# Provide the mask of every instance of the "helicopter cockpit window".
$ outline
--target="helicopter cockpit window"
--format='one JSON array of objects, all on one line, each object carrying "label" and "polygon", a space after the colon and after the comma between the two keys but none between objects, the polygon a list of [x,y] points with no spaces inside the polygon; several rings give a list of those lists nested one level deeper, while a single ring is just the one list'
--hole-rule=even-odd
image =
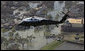
[{"label": "helicopter cockpit window", "polygon": [[[30,20],[32,20],[32,21],[37,21],[38,19],[30,19]],[[29,20],[29,19],[28,19]]]},{"label": "helicopter cockpit window", "polygon": [[35,19],[33,20],[38,20],[36,19]]},{"label": "helicopter cockpit window", "polygon": [[32,19],[31,19],[29,20],[34,20]]}]

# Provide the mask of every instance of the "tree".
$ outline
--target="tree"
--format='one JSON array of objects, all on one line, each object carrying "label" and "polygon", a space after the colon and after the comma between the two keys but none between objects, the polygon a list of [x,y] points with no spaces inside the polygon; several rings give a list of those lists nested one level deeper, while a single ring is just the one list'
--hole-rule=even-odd
[{"label": "tree", "polygon": [[6,50],[7,48],[7,47],[9,43],[9,42],[6,38],[3,43],[5,48]]},{"label": "tree", "polygon": [[32,40],[32,39],[36,39],[35,38],[32,34],[31,36],[27,36],[27,39],[29,39],[30,46],[31,48]]},{"label": "tree", "polygon": [[19,40],[18,38],[18,42],[22,44],[22,48],[24,51],[24,44],[27,43],[28,43],[28,39],[24,38],[20,38]]},{"label": "tree", "polygon": [[13,32],[9,32],[9,37],[10,39],[13,38],[14,33]]},{"label": "tree", "polygon": [[8,41],[5,37],[1,37],[1,44],[3,44],[3,47],[1,48],[6,49],[8,45]]},{"label": "tree", "polygon": [[9,31],[7,29],[3,28],[1,28],[1,32],[6,33],[4,32]]},{"label": "tree", "polygon": [[13,26],[12,31],[12,32],[16,32],[15,28]]},{"label": "tree", "polygon": [[51,20],[53,18],[51,17],[53,16],[49,15],[46,17]]},{"label": "tree", "polygon": [[21,45],[17,44],[13,43],[15,44],[11,44],[7,49],[8,50],[20,50],[19,47]]},{"label": "tree", "polygon": [[21,38],[18,33],[18,31],[15,35],[15,41],[17,41]]}]

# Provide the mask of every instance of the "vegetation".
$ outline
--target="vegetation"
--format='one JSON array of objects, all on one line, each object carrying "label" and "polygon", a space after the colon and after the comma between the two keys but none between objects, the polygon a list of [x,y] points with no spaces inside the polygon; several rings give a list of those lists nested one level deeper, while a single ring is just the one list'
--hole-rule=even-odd
[{"label": "vegetation", "polygon": [[2,33],[9,31],[7,29],[3,28],[1,28],[1,32],[4,32]]},{"label": "vegetation", "polygon": [[6,50],[9,43],[7,39],[5,37],[4,40],[2,36],[1,38],[2,44],[0,45],[4,45],[0,47],[4,49]]},{"label": "vegetation", "polygon": [[47,15],[48,20],[49,19],[52,19],[52,16],[51,15]]},{"label": "vegetation", "polygon": [[[84,42],[84,38],[81,38],[85,36],[82,34],[77,35],[73,34],[67,36],[66,37],[66,34],[64,40],[70,42],[80,43],[83,44]],[[79,39],[75,39],[75,37],[79,37]]]},{"label": "vegetation", "polygon": [[48,8],[48,11],[52,11],[53,9],[52,8]]},{"label": "vegetation", "polygon": [[14,27],[10,30],[12,30],[12,32],[16,32],[16,31]]},{"label": "vegetation", "polygon": [[53,50],[62,43],[65,41],[54,41],[41,48],[41,50]]}]

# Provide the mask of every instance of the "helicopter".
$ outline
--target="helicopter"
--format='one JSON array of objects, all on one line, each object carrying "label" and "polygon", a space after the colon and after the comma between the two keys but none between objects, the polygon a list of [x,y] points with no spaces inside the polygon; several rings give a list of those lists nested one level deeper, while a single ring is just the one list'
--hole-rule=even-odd
[{"label": "helicopter", "polygon": [[26,18],[21,21],[22,22],[17,25],[19,26],[35,26],[33,27],[44,25],[56,25],[58,28],[58,24],[64,23],[67,18],[71,16],[68,15],[69,11],[67,13],[61,12],[64,14],[65,14],[60,21],[55,21],[44,18],[38,17],[32,17]]}]

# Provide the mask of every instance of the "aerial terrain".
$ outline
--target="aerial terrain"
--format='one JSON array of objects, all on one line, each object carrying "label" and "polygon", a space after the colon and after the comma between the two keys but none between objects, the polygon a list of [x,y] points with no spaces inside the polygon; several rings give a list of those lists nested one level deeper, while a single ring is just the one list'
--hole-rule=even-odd
[{"label": "aerial terrain", "polygon": [[[84,50],[84,1],[1,1],[1,50]],[[64,14],[61,12],[67,13],[68,11],[69,9],[69,13],[67,14],[71,17],[68,17],[66,21],[61,24],[55,25],[44,25],[33,27],[35,26],[24,26],[18,27],[17,25],[21,22],[22,22],[23,19],[33,17],[35,16],[36,17],[44,18],[50,20],[56,21],[60,21],[65,14]]]}]

